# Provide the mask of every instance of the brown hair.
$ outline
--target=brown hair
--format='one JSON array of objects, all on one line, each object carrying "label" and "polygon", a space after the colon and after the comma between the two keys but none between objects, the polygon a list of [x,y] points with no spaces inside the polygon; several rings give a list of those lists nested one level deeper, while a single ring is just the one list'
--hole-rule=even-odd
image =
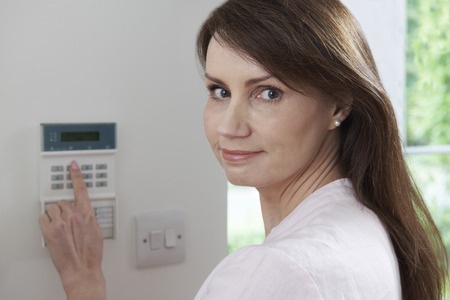
[{"label": "brown hair", "polygon": [[410,176],[404,158],[393,107],[382,84],[373,58],[364,35],[357,22],[345,6],[338,0],[229,0],[212,12],[201,28],[197,38],[197,50],[201,65],[205,67],[208,45],[214,35],[219,36],[221,42],[252,59],[284,83],[291,87],[313,86],[334,95],[338,104],[345,108],[351,99],[352,110],[348,118],[342,123],[341,154],[341,167],[345,176],[352,180],[358,200],[375,212],[387,230],[393,244],[399,264],[403,299],[440,299],[444,293],[447,270],[447,254],[440,235],[418,190]]}]

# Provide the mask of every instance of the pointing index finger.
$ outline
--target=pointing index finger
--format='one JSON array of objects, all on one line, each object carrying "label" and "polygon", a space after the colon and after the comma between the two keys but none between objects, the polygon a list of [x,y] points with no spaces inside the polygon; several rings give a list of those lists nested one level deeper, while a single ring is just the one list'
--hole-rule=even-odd
[{"label": "pointing index finger", "polygon": [[83,207],[90,208],[91,206],[90,201],[85,183],[84,182],[82,174],[78,165],[75,161],[72,161],[70,167],[70,174],[73,187],[74,195],[74,205],[78,207]]}]

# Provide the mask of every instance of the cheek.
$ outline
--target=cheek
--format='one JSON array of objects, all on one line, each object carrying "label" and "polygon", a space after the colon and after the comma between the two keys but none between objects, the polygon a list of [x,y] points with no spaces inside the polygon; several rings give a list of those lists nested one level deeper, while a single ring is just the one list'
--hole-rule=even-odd
[{"label": "cheek", "polygon": [[205,108],[203,116],[204,129],[206,137],[208,141],[211,145],[216,137],[217,129],[216,131],[217,126],[217,122],[218,118],[213,116],[214,115],[211,110],[207,105]]},{"label": "cheek", "polygon": [[282,151],[284,155],[305,157],[313,154],[320,145],[325,137],[327,132],[326,124],[315,114],[297,114],[284,119],[280,122],[270,124],[266,122],[267,129],[266,132],[266,136],[273,142],[272,144],[278,148],[277,151]]}]

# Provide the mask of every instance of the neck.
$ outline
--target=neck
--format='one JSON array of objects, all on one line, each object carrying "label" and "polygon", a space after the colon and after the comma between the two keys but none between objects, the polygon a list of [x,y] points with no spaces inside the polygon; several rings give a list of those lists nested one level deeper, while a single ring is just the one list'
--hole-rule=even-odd
[{"label": "neck", "polygon": [[338,163],[338,148],[330,145],[336,145],[332,134],[329,139],[326,139],[319,151],[307,167],[281,182],[269,186],[256,188],[260,195],[261,206],[266,236],[270,233],[272,229],[276,226],[288,215],[307,197],[320,188],[335,180],[342,178]]}]

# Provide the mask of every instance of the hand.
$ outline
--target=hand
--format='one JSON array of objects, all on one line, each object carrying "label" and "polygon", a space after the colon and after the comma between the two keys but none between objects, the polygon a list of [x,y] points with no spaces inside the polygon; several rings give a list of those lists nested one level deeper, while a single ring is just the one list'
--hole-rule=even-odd
[{"label": "hand", "polygon": [[100,227],[98,226],[82,176],[76,161],[71,163],[70,172],[74,193],[74,202],[60,201],[55,204],[48,205],[46,214],[41,215],[39,221],[42,233],[54,265],[59,274],[68,299],[88,299],[97,300],[106,298],[104,277],[101,268],[103,245],[103,239]]}]

